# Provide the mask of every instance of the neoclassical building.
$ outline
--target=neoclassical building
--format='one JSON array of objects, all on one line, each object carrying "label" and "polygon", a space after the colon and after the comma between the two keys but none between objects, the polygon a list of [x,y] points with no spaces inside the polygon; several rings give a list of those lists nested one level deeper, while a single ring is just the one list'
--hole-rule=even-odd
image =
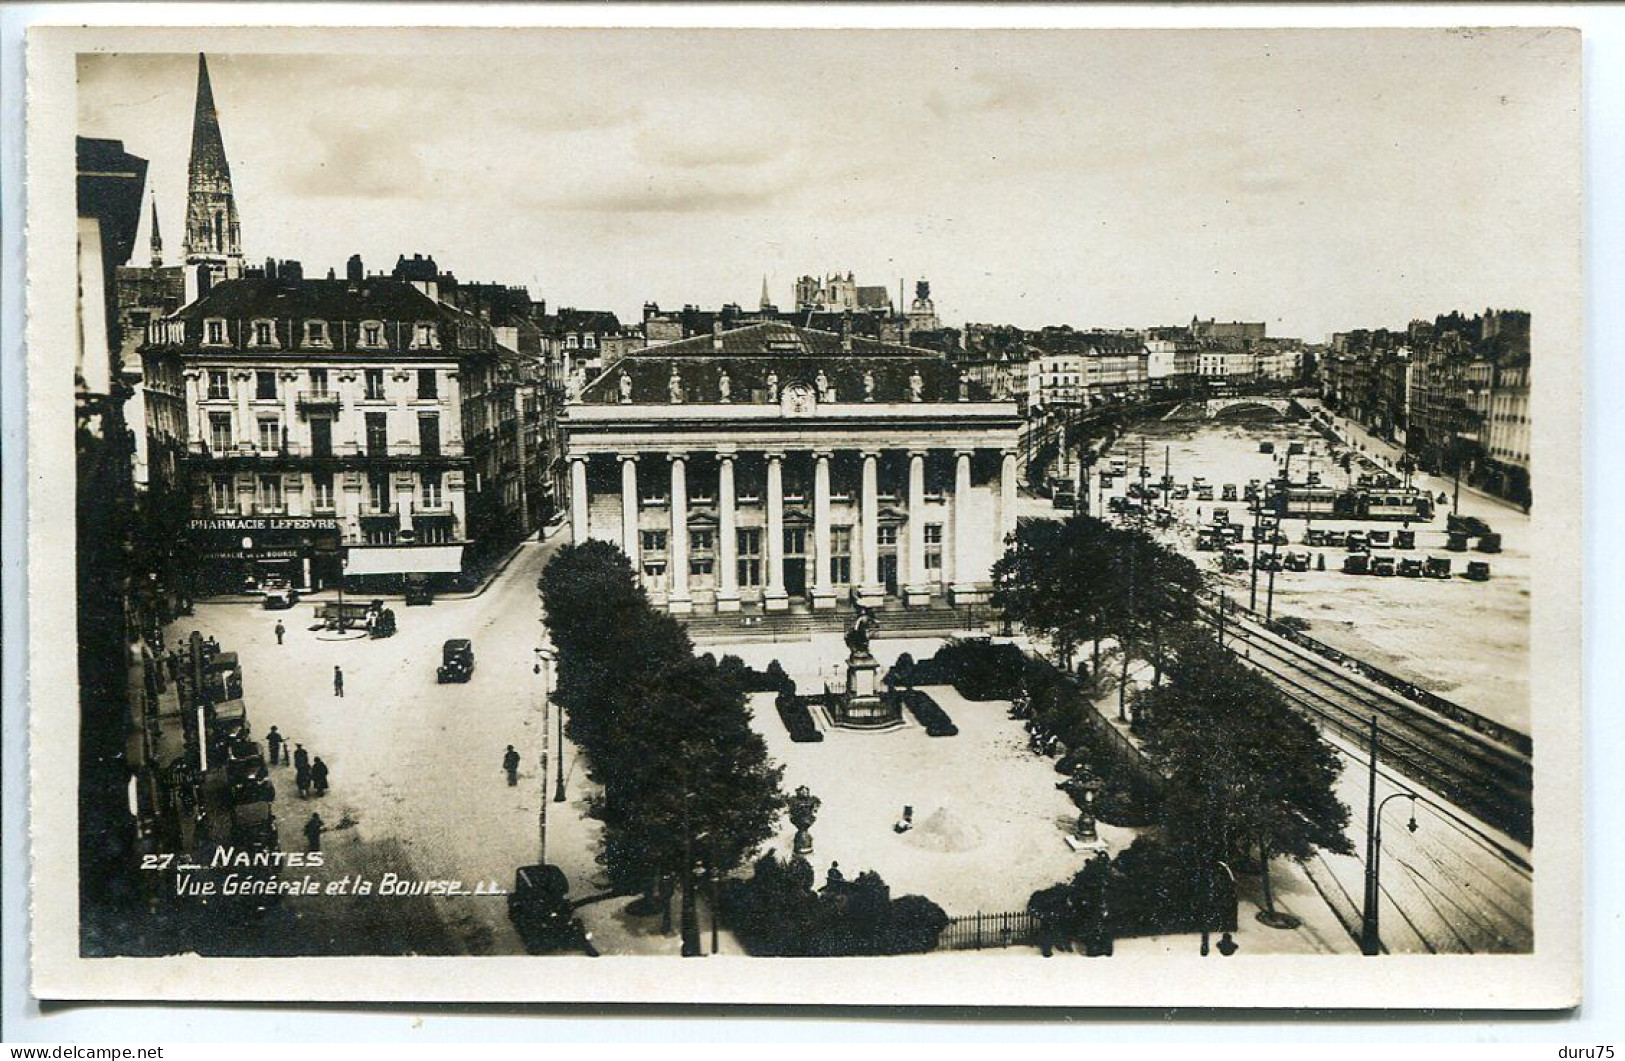
[{"label": "neoclassical building", "polygon": [[672,611],[825,608],[853,598],[873,607],[891,598],[918,607],[941,597],[957,604],[986,598],[992,565],[1016,522],[1018,414],[1014,400],[992,400],[985,388],[963,379],[941,354],[871,339],[766,322],[637,350],[609,366],[566,406],[564,421],[574,541],[611,540],[626,552],[653,597]]}]

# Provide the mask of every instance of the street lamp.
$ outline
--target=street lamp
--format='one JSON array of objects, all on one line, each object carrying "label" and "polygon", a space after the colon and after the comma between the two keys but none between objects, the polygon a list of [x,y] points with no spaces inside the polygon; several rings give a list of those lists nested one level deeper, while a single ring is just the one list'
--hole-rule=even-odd
[{"label": "street lamp", "polygon": [[539,814],[540,862],[547,865],[547,811],[548,807],[547,784],[549,769],[549,712],[551,671],[554,655],[550,649],[538,646],[535,650],[534,672],[541,677],[542,695],[542,746],[540,762],[541,768],[541,793]]},{"label": "street lamp", "polygon": [[1368,823],[1369,834],[1369,849],[1365,881],[1365,906],[1362,922],[1361,950],[1364,956],[1377,956],[1381,951],[1379,924],[1379,908],[1380,892],[1379,879],[1381,852],[1381,815],[1387,803],[1395,798],[1407,798],[1411,800],[1410,818],[1407,823],[1408,830],[1413,833],[1418,829],[1415,813],[1418,794],[1407,790],[1390,794],[1378,803],[1372,821]]}]

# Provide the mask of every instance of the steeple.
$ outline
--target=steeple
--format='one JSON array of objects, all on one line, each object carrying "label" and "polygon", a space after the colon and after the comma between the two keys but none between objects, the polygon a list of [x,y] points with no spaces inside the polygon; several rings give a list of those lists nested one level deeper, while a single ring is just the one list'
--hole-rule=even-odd
[{"label": "steeple", "polygon": [[151,206],[151,232],[150,236],[151,258],[151,266],[155,269],[161,268],[163,264],[163,252],[156,203],[156,197],[154,195]]},{"label": "steeple", "polygon": [[769,293],[767,276],[764,273],[762,284],[762,289],[760,301],[760,309],[763,311],[770,311],[773,307]]},{"label": "steeple", "polygon": [[185,240],[186,262],[189,269],[207,265],[212,280],[242,275],[243,264],[238,218],[227,157],[224,148],[205,57],[200,53],[189,172],[189,184]]}]

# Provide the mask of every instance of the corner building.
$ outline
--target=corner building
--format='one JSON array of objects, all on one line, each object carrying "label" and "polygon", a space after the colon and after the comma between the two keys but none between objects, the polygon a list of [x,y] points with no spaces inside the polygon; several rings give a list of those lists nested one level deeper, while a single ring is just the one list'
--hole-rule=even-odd
[{"label": "corner building", "polygon": [[991,570],[1016,522],[1018,413],[1014,401],[992,399],[984,387],[965,381],[938,352],[769,322],[638,350],[610,366],[567,406],[564,420],[573,539],[607,539],[624,549],[654,600],[673,612],[826,609],[846,600],[878,607],[891,600],[917,607],[942,599],[958,604],[986,599]]}]

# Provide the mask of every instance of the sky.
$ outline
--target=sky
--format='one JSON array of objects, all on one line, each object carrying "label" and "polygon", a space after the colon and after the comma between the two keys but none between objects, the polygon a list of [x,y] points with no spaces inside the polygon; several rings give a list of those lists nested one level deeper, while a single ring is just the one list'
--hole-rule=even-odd
[{"label": "sky", "polygon": [[[389,269],[399,254],[428,253],[460,279],[523,284],[550,305],[610,309],[635,322],[644,303],[755,306],[765,276],[776,303],[787,307],[796,276],[840,272],[892,289],[927,278],[943,321],[1117,327],[1183,323],[1195,316],[1268,321],[1270,333],[1322,341],[1332,330],[1402,325],[1452,309],[1541,308],[1556,278],[1574,276],[1578,207],[1578,47],[1570,35],[1540,31],[683,31],[617,29],[456,32],[393,37],[332,29],[292,54],[285,33],[213,49],[202,32],[249,259],[298,258],[314,276],[360,252],[369,271]],[[150,162],[148,182],[172,262],[181,254],[196,53],[86,54],[79,58],[80,135],[114,138]],[[145,217],[135,261],[147,259]]]}]

